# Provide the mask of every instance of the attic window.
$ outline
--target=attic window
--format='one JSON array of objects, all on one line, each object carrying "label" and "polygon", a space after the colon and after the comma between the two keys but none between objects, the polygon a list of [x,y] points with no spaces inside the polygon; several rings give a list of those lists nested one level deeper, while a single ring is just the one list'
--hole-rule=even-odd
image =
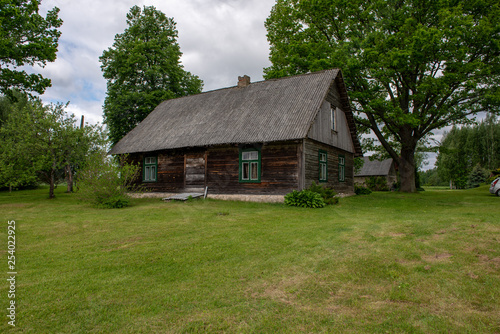
[{"label": "attic window", "polygon": [[256,183],[260,182],[261,167],[260,150],[255,149],[242,149],[240,152],[240,159],[239,166],[240,164],[239,181],[242,182],[251,182]]},{"label": "attic window", "polygon": [[333,131],[337,131],[336,125],[336,109],[332,104],[331,107],[331,128]]}]

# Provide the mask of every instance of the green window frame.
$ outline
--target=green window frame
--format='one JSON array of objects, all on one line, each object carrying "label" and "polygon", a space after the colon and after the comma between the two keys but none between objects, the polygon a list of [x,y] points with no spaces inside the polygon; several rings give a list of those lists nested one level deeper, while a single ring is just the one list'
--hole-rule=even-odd
[{"label": "green window frame", "polygon": [[339,181],[341,182],[345,182],[345,156],[343,155],[339,155],[338,159],[339,163],[338,162],[339,170]]},{"label": "green window frame", "polygon": [[319,182],[328,182],[328,157],[327,152],[323,150],[319,150],[318,153],[319,173],[319,177],[318,175]]},{"label": "green window frame", "polygon": [[243,183],[261,183],[261,153],[260,149],[254,148],[250,148],[248,149],[241,149],[239,156],[239,181]]},{"label": "green window frame", "polygon": [[148,157],[144,157],[143,179],[144,182],[155,182],[157,181],[157,177],[158,165],[157,160],[158,160],[156,156],[146,156]]}]

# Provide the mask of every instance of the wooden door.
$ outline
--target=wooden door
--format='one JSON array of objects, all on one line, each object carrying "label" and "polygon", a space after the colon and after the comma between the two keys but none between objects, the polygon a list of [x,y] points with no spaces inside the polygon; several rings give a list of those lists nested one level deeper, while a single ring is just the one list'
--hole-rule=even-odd
[{"label": "wooden door", "polygon": [[205,153],[200,153],[198,154],[185,154],[185,188],[205,188]]}]

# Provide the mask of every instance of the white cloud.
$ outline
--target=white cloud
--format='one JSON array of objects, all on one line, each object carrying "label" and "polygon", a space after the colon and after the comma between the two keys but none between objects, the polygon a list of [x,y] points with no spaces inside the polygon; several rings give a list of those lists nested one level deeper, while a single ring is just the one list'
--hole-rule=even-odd
[{"label": "white cloud", "polygon": [[264,24],[275,1],[271,0],[250,1],[242,0],[181,0],[159,1],[112,0],[108,1],[96,0],[79,1],[69,0],[43,0],[39,11],[42,15],[54,7],[58,7],[60,11],[59,16],[64,22],[60,29],[62,33],[59,43],[58,59],[53,63],[49,63],[45,68],[34,68],[35,72],[41,73],[52,80],[52,85],[42,97],[47,102],[71,102],[69,110],[79,116],[84,114],[88,121],[102,122],[102,107],[106,92],[106,82],[102,76],[99,59],[103,51],[113,45],[115,35],[123,32],[126,28],[126,15],[132,6],[154,6],[176,21],[179,34],[178,41],[183,53],[181,60],[186,70],[200,77],[204,82],[204,91],[236,85],[238,75],[248,74],[254,81],[262,80],[263,68],[270,65],[268,58],[269,51]]}]

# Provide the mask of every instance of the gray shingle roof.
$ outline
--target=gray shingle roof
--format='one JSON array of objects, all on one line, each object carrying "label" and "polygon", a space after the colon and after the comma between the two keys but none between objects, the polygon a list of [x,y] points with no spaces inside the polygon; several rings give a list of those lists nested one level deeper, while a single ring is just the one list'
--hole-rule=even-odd
[{"label": "gray shingle roof", "polygon": [[368,157],[363,157],[364,163],[362,169],[354,176],[385,176],[389,175],[389,174],[393,160],[392,158],[381,161],[377,160],[370,161]]},{"label": "gray shingle roof", "polygon": [[232,87],[180,98],[164,101],[143,121],[116,144],[109,153],[116,154],[157,151],[167,149],[225,144],[267,142],[300,139],[305,138],[324,99],[332,83],[340,72],[335,69],[301,75],[252,83],[244,88]]}]

